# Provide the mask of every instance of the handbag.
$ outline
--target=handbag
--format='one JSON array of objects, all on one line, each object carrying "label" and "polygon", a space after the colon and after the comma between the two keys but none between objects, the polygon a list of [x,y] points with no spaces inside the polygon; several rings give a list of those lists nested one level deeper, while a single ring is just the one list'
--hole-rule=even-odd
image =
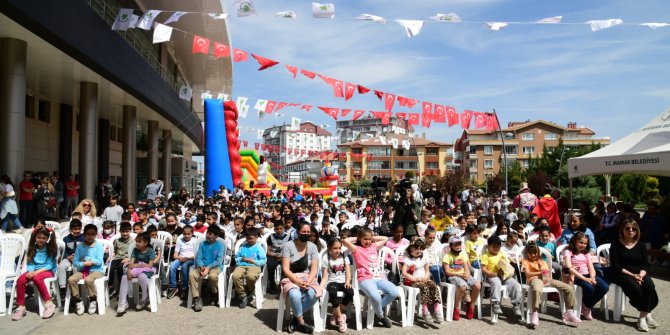
[{"label": "handbag", "polygon": [[58,203],[55,196],[51,195],[47,198],[46,205],[46,207],[52,209],[57,207]]},{"label": "handbag", "polygon": [[503,281],[504,281],[514,276],[515,273],[514,268],[511,264],[507,257],[502,257],[499,262],[498,265],[498,273],[501,277]]}]

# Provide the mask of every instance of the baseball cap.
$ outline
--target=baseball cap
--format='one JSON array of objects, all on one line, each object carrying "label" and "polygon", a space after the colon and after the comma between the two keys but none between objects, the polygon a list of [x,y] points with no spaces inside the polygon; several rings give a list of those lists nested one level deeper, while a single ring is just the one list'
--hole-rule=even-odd
[{"label": "baseball cap", "polygon": [[453,236],[449,238],[449,244],[453,244],[462,243],[462,242],[459,236]]},{"label": "baseball cap", "polygon": [[456,228],[452,225],[448,225],[444,232],[444,233],[448,235],[455,235],[457,232]]}]

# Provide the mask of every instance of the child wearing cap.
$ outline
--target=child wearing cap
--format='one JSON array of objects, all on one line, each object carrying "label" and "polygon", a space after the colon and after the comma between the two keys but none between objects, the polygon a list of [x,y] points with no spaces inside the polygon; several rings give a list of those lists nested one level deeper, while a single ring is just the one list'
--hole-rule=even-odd
[{"label": "child wearing cap", "polygon": [[[457,322],[460,318],[460,308],[464,295],[467,303],[466,316],[467,319],[472,319],[474,315],[474,310],[473,301],[476,301],[480,291],[481,285],[470,273],[470,264],[468,256],[463,250],[462,241],[458,236],[452,236],[449,240],[450,251],[444,257],[442,261],[444,270],[449,282],[457,287],[455,298],[455,307],[453,313],[453,320]],[[468,290],[472,290],[468,296],[467,292]]]}]

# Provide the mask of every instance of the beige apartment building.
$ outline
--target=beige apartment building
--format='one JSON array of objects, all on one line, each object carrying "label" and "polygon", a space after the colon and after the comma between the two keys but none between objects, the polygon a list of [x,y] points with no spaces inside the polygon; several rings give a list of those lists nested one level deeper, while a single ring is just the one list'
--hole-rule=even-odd
[{"label": "beige apartment building", "polygon": [[568,123],[566,127],[547,121],[542,120],[528,121],[522,122],[509,122],[508,127],[501,130],[470,129],[463,132],[461,138],[457,140],[454,149],[454,164],[460,168],[464,168],[468,171],[471,180],[482,182],[498,173],[501,169],[503,162],[502,152],[503,148],[501,133],[505,135],[505,147],[508,163],[519,161],[522,167],[528,167],[530,160],[542,155],[544,146],[549,150],[556,150],[561,138],[566,151],[573,150],[593,144],[609,145],[611,140],[607,137],[596,137],[595,131],[585,126],[578,126],[573,122]]}]

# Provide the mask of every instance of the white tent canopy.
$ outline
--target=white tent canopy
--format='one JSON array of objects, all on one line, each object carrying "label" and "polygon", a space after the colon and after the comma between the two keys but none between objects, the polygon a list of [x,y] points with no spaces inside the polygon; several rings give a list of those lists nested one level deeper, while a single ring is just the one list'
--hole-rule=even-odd
[{"label": "white tent canopy", "polygon": [[633,173],[660,176],[670,176],[670,108],[638,130],[614,143],[598,150],[577,158],[568,159],[568,174],[570,178],[592,175]]}]

